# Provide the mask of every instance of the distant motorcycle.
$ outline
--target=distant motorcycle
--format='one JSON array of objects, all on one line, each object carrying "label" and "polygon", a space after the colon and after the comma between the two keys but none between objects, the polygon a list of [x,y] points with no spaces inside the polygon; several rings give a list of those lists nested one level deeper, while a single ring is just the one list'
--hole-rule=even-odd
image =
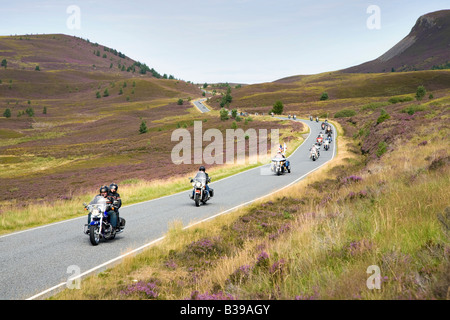
[{"label": "distant motorcycle", "polygon": [[278,175],[284,174],[287,171],[289,173],[291,172],[290,161],[285,158],[282,158],[276,157],[272,159],[271,171]]},{"label": "distant motorcycle", "polygon": [[322,145],[323,141],[323,137],[320,136],[316,138],[316,145],[317,143],[320,147]]},{"label": "distant motorcycle", "polygon": [[193,190],[191,194],[190,193],[190,198],[194,201],[196,206],[199,207],[200,203],[205,204],[212,196],[213,198],[214,193],[213,189],[210,188],[209,192],[207,191],[206,186],[207,183],[210,183],[210,178],[207,177],[205,172],[199,171],[196,176],[192,179],[191,177],[190,180],[191,184],[192,182]]},{"label": "distant motorcycle", "polygon": [[[85,210],[89,211],[90,218],[90,222],[85,225],[84,233],[89,235],[91,244],[97,246],[102,238],[106,240],[111,240],[115,238],[116,234],[123,232],[124,231],[126,220],[120,217],[118,224],[119,224],[118,228],[114,228],[110,223],[108,218],[109,216],[108,211],[112,209],[108,203],[107,205],[107,199],[102,196],[98,195],[93,198],[89,205],[84,204]],[[117,201],[114,201],[113,206],[117,205]]]},{"label": "distant motorcycle", "polygon": [[325,152],[326,151],[330,150],[329,149],[329,141],[330,140],[326,139],[323,144]]},{"label": "distant motorcycle", "polygon": [[310,159],[313,159],[311,160],[316,161],[318,159],[319,155],[319,151],[317,149],[316,153],[313,149],[310,149]]},{"label": "distant motorcycle", "polygon": [[313,117],[311,115],[310,117],[310,121],[313,121]]}]

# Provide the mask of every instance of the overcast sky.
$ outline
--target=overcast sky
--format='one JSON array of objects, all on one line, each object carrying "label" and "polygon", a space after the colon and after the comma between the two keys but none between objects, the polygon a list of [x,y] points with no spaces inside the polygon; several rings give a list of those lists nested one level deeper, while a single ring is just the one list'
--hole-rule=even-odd
[{"label": "overcast sky", "polygon": [[[162,74],[174,75],[178,79],[200,83],[208,82],[253,83],[269,82],[285,77],[303,74],[313,74],[342,69],[377,58],[407,35],[419,16],[431,12],[450,8],[449,0],[408,1],[404,0],[367,1],[363,0],[279,0],[275,1],[259,0],[120,0],[68,0],[15,0],[4,2],[0,7],[0,35],[59,33],[77,36],[115,49],[122,52],[131,58],[145,63]],[[79,15],[74,11],[66,10],[73,5],[79,7]],[[379,17],[376,11],[367,9],[375,4],[379,9]]]}]

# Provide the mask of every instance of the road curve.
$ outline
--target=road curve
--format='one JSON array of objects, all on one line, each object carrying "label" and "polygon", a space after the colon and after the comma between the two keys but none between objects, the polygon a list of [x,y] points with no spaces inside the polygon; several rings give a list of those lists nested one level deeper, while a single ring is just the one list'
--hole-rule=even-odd
[{"label": "road curve", "polygon": [[303,144],[290,156],[292,171],[278,177],[270,173],[269,165],[258,167],[215,182],[213,176],[211,186],[215,191],[215,196],[207,204],[196,208],[187,191],[137,204],[121,207],[121,215],[127,222],[125,231],[111,241],[102,241],[96,248],[90,244],[89,237],[83,234],[83,229],[87,219],[83,217],[11,234],[0,237],[0,300],[38,299],[49,295],[57,290],[65,288],[69,278],[76,276],[80,278],[107,268],[120,261],[124,256],[138,252],[163,238],[171,222],[180,221],[186,226],[226,213],[294,184],[333,159],[336,153],[336,130],[333,126],[333,142],[329,151],[321,150],[321,157],[315,163],[309,159],[309,149],[321,130],[320,123],[298,120],[310,126],[310,134]]},{"label": "road curve", "polygon": [[199,111],[203,113],[210,112],[210,110],[202,103],[208,99],[204,98],[201,98],[203,99],[195,100],[194,99],[193,103],[197,108]]}]

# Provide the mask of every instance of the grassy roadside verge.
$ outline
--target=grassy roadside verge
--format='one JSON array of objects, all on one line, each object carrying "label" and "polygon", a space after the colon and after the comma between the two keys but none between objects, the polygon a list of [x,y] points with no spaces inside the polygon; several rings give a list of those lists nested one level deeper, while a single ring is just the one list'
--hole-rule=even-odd
[{"label": "grassy roadside verge", "polygon": [[[449,232],[450,213],[445,207],[449,194],[449,170],[439,146],[439,133],[434,132],[424,135],[422,129],[409,142],[399,141],[395,146],[395,152],[389,152],[377,160],[366,163],[364,157],[352,152],[354,142],[342,137],[338,140],[340,151],[335,160],[290,188],[251,205],[184,230],[176,220],[164,240],[139,255],[127,258],[120,265],[83,280],[81,290],[65,290],[51,299],[209,299],[241,299],[245,300],[274,299],[302,300],[307,299],[448,299],[450,261]],[[372,265],[380,268],[380,289],[372,290],[366,286],[370,275],[367,271]],[[425,138],[429,143],[416,146]]]},{"label": "grassy roadside verge", "polygon": [[[83,202],[89,202],[92,198],[93,194],[83,194],[85,195],[75,196],[68,200],[62,200],[47,204],[31,205],[27,205],[21,208],[13,207],[2,207],[3,212],[0,216],[0,235],[44,225],[69,219],[80,217],[85,215],[82,205]],[[187,177],[195,175],[193,171],[192,173],[182,177],[175,177],[168,181],[154,180],[156,181],[130,180],[120,184],[120,193],[125,205],[129,205],[154,199],[184,191],[190,190],[190,186]],[[233,175],[265,164],[265,159],[255,164],[229,165],[224,165],[211,168],[208,172],[212,176],[213,182]],[[288,128],[279,132],[281,139],[285,136],[294,136],[289,145],[288,155],[298,148],[303,141],[303,135],[308,131],[292,133]],[[264,121],[274,121],[270,118]]]}]

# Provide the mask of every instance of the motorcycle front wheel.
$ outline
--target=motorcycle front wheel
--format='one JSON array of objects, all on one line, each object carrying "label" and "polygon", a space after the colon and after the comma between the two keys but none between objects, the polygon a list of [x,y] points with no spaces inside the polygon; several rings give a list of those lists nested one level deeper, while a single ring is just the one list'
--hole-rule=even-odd
[{"label": "motorcycle front wheel", "polygon": [[100,237],[99,228],[98,226],[90,226],[89,229],[90,241],[92,245],[96,246],[98,245],[100,241]]},{"label": "motorcycle front wheel", "polygon": [[194,197],[196,207],[199,207],[200,206],[200,202],[199,195],[197,194],[195,194],[195,199]]}]

